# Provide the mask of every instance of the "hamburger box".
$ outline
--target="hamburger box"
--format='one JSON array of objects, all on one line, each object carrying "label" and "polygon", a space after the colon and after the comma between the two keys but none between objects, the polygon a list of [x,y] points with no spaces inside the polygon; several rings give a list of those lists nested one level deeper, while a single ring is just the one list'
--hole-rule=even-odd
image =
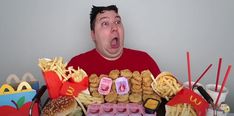
[{"label": "hamburger box", "polygon": [[[182,114],[186,115],[185,113],[193,112],[194,113],[198,116],[206,116],[206,113],[209,106],[208,102],[205,101],[202,97],[191,90],[186,88],[184,88],[175,95],[166,105],[166,116],[170,116],[172,114],[170,113]],[[190,113],[189,115],[191,115]],[[191,111],[188,111],[189,110]]]}]

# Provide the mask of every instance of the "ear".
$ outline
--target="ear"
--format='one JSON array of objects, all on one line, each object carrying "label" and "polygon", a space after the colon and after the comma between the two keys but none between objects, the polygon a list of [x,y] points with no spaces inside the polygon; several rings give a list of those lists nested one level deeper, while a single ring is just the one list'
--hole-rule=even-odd
[{"label": "ear", "polygon": [[92,29],[91,34],[92,39],[95,43],[96,38],[95,40],[95,33]]}]

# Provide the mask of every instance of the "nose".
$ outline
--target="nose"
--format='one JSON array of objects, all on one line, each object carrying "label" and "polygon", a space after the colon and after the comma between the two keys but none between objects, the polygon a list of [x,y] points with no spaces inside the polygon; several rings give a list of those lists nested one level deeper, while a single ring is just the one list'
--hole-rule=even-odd
[{"label": "nose", "polygon": [[118,28],[118,24],[116,24],[115,22],[111,24],[111,29],[112,31],[116,31]]}]

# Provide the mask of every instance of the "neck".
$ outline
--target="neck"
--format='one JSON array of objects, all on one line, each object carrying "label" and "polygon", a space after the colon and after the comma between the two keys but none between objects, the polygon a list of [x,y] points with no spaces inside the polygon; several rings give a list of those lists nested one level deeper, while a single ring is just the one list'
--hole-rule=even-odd
[{"label": "neck", "polygon": [[107,57],[103,55],[96,49],[96,50],[100,56],[101,55],[104,59],[111,61],[117,60],[118,59],[122,56],[123,52],[123,51],[120,53],[121,54],[115,57]]}]

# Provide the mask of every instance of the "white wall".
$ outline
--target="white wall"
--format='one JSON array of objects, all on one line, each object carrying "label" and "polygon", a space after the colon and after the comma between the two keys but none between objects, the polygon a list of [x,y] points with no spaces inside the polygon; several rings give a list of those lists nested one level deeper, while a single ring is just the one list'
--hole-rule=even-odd
[{"label": "white wall", "polygon": [[[201,82],[202,84],[215,83],[216,72],[219,57],[223,57],[223,64],[221,76],[223,78],[228,64],[234,64],[233,42],[234,30],[234,0],[224,0],[220,1],[214,0],[176,0],[148,0],[146,3],[141,0],[104,0],[100,1],[76,0],[33,0],[0,0],[0,7],[0,78],[2,84],[10,73],[14,73],[21,77],[26,72],[32,72],[43,84],[44,82],[40,70],[37,65],[39,58],[46,57],[51,58],[57,56],[63,56],[67,62],[72,56],[86,51],[94,47],[89,34],[89,16],[91,5],[103,5],[116,4],[119,8],[119,12],[121,15],[124,23],[126,35],[126,47],[144,50],[148,52],[158,63],[162,71],[169,71],[176,75],[181,82],[187,81],[187,76],[186,51],[190,51],[191,57],[191,66],[193,79],[194,81],[211,62],[214,65]],[[227,98],[227,103],[234,109],[234,103],[232,99],[234,96],[234,90],[231,90]],[[227,83],[227,86],[230,90],[234,81],[234,70],[232,70]]]}]

